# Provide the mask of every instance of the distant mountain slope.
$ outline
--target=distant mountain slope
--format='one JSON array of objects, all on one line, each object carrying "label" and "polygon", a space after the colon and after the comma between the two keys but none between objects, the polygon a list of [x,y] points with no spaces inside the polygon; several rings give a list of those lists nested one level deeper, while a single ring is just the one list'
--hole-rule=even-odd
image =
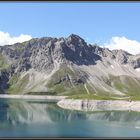
[{"label": "distant mountain slope", "polygon": [[133,55],[126,52],[122,50],[114,50],[112,51],[107,48],[102,48],[96,45],[87,44],[82,38],[72,33],[69,37],[65,38],[55,38],[47,37],[31,39],[32,40],[22,43],[17,43],[13,45],[0,46],[0,93],[19,94],[37,94],[38,91],[41,94],[74,95],[85,94],[91,95],[112,97],[121,96],[130,96],[139,97],[140,95],[139,88],[140,90],[140,55]]}]

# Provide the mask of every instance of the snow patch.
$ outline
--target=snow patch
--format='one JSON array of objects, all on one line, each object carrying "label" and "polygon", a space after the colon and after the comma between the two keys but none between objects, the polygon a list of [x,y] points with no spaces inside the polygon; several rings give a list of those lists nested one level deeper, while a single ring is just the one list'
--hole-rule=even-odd
[{"label": "snow patch", "polygon": [[134,69],[138,72],[140,72],[140,68],[138,68]]},{"label": "snow patch", "polygon": [[114,69],[114,66],[112,64],[111,67],[112,68]]}]

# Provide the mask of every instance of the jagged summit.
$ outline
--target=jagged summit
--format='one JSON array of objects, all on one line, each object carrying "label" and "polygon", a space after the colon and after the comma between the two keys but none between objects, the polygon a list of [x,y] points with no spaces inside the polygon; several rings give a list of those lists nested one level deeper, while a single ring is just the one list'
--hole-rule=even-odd
[{"label": "jagged summit", "polygon": [[68,37],[68,39],[79,40],[83,40],[83,41],[85,40],[78,35],[74,34],[70,34]]},{"label": "jagged summit", "polygon": [[[92,65],[96,64],[96,61],[105,59],[103,57],[107,57],[113,60],[114,59],[120,64],[133,63],[133,65],[137,65],[133,67],[138,67],[138,63],[139,62],[137,62],[139,57],[134,56],[122,50],[114,50],[112,51],[107,48],[102,48],[96,45],[89,45],[79,36],[74,34],[70,34],[67,38],[63,38],[63,37],[59,38],[45,37],[32,39],[28,41],[21,43],[17,43],[13,45],[7,45],[0,48],[0,52],[3,56],[7,57],[9,63],[15,62],[14,63],[14,65],[17,65],[17,70],[18,68],[20,69],[16,71],[20,71],[25,68],[25,69],[34,68],[37,70],[41,71],[46,69],[47,71],[48,67],[52,67],[54,60],[56,60],[63,63],[63,62],[68,63],[66,62],[70,61],[75,64],[80,65]],[[24,66],[19,66],[19,64]]]}]

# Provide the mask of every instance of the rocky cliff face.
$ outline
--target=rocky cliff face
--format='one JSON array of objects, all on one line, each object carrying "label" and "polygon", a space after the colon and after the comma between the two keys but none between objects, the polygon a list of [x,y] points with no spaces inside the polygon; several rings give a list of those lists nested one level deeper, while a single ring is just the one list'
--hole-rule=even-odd
[{"label": "rocky cliff face", "polygon": [[87,44],[82,38],[77,35],[72,34],[66,38],[55,38],[47,37],[31,39],[32,40],[22,43],[17,43],[13,45],[1,46],[0,49],[0,86],[1,92],[9,93],[14,94],[29,94],[35,92],[44,92],[47,94],[69,95],[80,94],[90,94],[110,96],[132,96],[134,95],[139,96],[140,81],[139,76],[140,78],[140,55],[132,55],[122,50],[114,50],[112,51],[107,48],[102,48],[96,45]]}]

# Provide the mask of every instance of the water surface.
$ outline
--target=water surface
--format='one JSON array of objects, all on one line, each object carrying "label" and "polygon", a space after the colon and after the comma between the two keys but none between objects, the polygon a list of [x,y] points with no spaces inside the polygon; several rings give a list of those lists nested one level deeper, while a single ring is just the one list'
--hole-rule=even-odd
[{"label": "water surface", "polygon": [[93,112],[84,112],[68,110],[62,109],[57,106],[55,102],[46,101],[22,100],[4,99],[0,99],[0,137],[140,137],[140,113],[131,111],[131,112],[125,111],[127,112],[121,111],[113,111]]}]

